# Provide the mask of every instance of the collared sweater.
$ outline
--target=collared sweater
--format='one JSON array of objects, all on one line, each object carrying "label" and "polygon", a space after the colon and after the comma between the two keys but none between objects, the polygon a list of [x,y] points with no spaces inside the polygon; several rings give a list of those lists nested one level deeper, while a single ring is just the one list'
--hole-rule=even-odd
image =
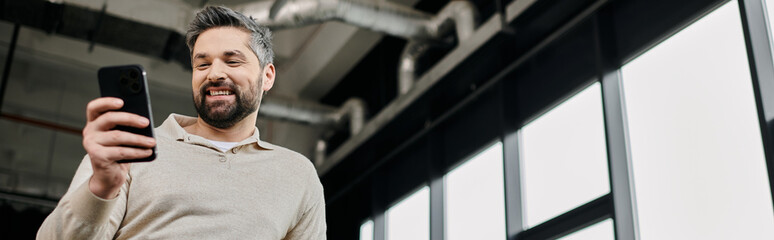
[{"label": "collared sweater", "polygon": [[325,206],[322,185],[311,162],[302,155],[287,149],[261,141],[257,127],[252,136],[240,142],[230,150],[222,151],[206,139],[186,132],[183,128],[194,123],[196,118],[173,114],[156,130],[157,150],[157,159],[151,162],[132,163],[126,181],[115,199],[103,199],[94,195],[88,188],[88,182],[93,172],[88,155],[82,161],[67,192],[39,229],[37,239],[264,239],[268,240],[295,239],[326,239]]}]

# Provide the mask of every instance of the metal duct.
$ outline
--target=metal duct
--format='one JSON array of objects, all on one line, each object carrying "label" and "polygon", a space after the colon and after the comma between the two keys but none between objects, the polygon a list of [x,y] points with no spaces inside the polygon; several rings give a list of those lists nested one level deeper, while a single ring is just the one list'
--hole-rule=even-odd
[{"label": "metal duct", "polygon": [[326,154],[327,148],[327,143],[326,141],[322,139],[318,139],[316,144],[315,151],[315,155],[314,164],[317,166],[321,166],[324,162]]},{"label": "metal duct", "polygon": [[442,38],[450,34],[455,29],[458,44],[462,42],[474,33],[478,16],[475,6],[468,1],[452,1],[443,8],[438,14],[434,16],[400,5],[384,1],[373,3],[367,3],[350,0],[276,0],[242,5],[236,9],[253,17],[259,23],[274,29],[279,29],[297,27],[334,20],[339,21],[370,30],[404,38],[410,40],[402,54],[399,65],[398,82],[399,96],[407,93],[412,87],[415,80],[418,59],[425,53],[431,43],[437,43],[444,42]]},{"label": "metal duct", "polygon": [[435,16],[404,6],[384,1],[373,3],[368,3],[351,0],[278,0],[265,2],[251,3],[236,8],[252,17],[259,23],[274,29],[297,27],[334,20],[339,21],[370,30],[404,38],[410,40],[402,54],[399,65],[398,82],[399,96],[407,93],[412,87],[415,80],[418,60],[433,43],[444,43],[443,39],[455,29],[457,42],[461,42],[468,38],[474,33],[478,16],[475,6],[468,1],[452,1],[448,4]]},{"label": "metal duct", "polygon": [[332,126],[336,124],[337,120],[334,115],[338,110],[337,108],[312,102],[308,102],[297,100],[288,100],[274,97],[272,98],[265,98],[261,104],[258,112],[260,116],[273,119],[298,123],[308,125],[315,125]]},{"label": "metal duct", "polygon": [[348,120],[350,133],[353,136],[360,132],[364,125],[365,119],[366,113],[367,115],[366,105],[364,101],[358,98],[350,98],[342,104],[342,105],[333,115],[334,120],[338,123],[343,121],[344,119]]},{"label": "metal duct", "polygon": [[413,40],[433,41],[442,38],[441,32],[437,30],[438,24],[433,22],[433,16],[406,6],[384,1],[376,2],[363,2],[351,0],[279,0],[273,1],[251,3],[235,7],[235,9],[253,17],[258,23],[274,29],[294,28],[329,21],[338,21],[374,31]]},{"label": "metal duct", "polygon": [[471,2],[464,0],[460,1],[452,1],[443,8],[432,20],[430,23],[432,29],[437,29],[441,37],[447,34],[452,26],[456,29],[456,34],[458,41],[461,41],[469,38],[475,31],[478,19],[478,13],[475,6]]},{"label": "metal duct", "polygon": [[[268,98],[263,100],[258,112],[260,116],[272,119],[310,125],[325,126],[333,128],[337,127],[346,122],[349,124],[349,131],[351,136],[358,134],[363,128],[367,111],[365,102],[357,98],[351,98],[346,101],[338,108],[336,108],[312,102],[308,102],[297,100],[289,100],[278,98]],[[323,163],[327,149],[327,145],[324,140],[319,139],[315,149],[315,164],[320,165]]]},{"label": "metal duct", "polygon": [[[335,112],[329,115],[337,124],[347,120],[349,124],[349,128],[350,136],[356,136],[364,127],[367,110],[365,102],[358,98],[350,98],[342,104],[342,106]],[[315,159],[314,161],[317,166],[322,166],[325,160],[327,153],[327,142],[322,139],[318,139],[315,149]]]},{"label": "metal duct", "polygon": [[365,122],[366,106],[363,100],[356,98],[351,98],[344,102],[341,107],[337,108],[312,102],[297,100],[291,100],[276,98],[267,98],[262,101],[259,112],[260,116],[272,119],[292,122],[309,125],[336,127],[348,121],[350,134],[355,135],[361,130]]},{"label": "metal duct", "polygon": [[[427,23],[433,29],[437,29],[441,36],[446,35],[450,32],[453,26],[456,31],[456,35],[458,44],[462,43],[471,36],[475,31],[478,16],[475,6],[467,1],[452,1],[443,8],[432,20]],[[407,44],[402,53],[399,65],[398,76],[398,83],[399,95],[405,94],[412,88],[417,76],[416,70],[418,59],[427,51],[430,46],[427,42],[423,42],[410,40]]]},{"label": "metal duct", "polygon": [[399,64],[398,73],[398,86],[399,96],[404,94],[408,92],[413,86],[417,73],[416,74],[417,63],[420,57],[428,50],[429,46],[428,44],[416,42],[417,41],[409,41],[405,47],[402,53]]}]

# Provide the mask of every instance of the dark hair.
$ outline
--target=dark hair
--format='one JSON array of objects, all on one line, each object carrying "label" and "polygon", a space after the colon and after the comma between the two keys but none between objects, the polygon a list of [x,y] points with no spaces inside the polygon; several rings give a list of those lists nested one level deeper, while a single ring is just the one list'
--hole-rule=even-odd
[{"label": "dark hair", "polygon": [[234,27],[243,29],[250,32],[251,36],[249,46],[258,57],[261,67],[265,67],[269,63],[273,63],[274,54],[271,41],[272,35],[271,31],[267,28],[256,23],[253,19],[231,9],[220,6],[208,6],[196,13],[195,17],[188,27],[186,35],[186,43],[192,55],[193,53],[194,45],[199,35],[203,32],[209,29],[219,27]]}]

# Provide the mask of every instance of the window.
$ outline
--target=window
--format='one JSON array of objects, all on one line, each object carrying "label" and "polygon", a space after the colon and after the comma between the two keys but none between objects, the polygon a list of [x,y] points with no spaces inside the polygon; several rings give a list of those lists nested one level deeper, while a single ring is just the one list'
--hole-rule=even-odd
[{"label": "window", "polygon": [[761,138],[738,5],[735,0],[709,14],[623,67],[622,72],[629,128],[636,200],[638,210],[641,239],[774,239],[774,218]]},{"label": "window", "polygon": [[599,83],[595,83],[578,94],[527,125],[521,130],[522,138],[521,158],[525,215],[525,226],[530,227],[534,226],[599,197],[609,192],[609,183],[600,87]]},{"label": "window", "polygon": [[360,230],[360,240],[373,240],[374,234],[373,232],[374,228],[374,223],[372,220],[368,220],[361,225]]},{"label": "window", "polygon": [[503,152],[502,143],[498,142],[489,147],[453,170],[445,176],[446,186],[446,239],[451,240],[482,239],[505,239],[505,224],[503,162]]},{"label": "window", "polygon": [[429,239],[429,188],[425,186],[405,199],[388,209],[386,213],[387,227],[387,240],[425,240]]}]

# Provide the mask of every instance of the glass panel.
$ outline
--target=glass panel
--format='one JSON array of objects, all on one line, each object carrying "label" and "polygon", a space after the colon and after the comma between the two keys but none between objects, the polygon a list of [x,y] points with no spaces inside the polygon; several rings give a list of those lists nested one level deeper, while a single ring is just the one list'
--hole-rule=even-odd
[{"label": "glass panel", "polygon": [[534,226],[599,197],[609,192],[609,184],[601,98],[601,89],[599,84],[595,83],[581,92],[524,127],[522,131],[522,166],[525,213],[525,225],[529,227]]},{"label": "glass panel", "polygon": [[387,226],[387,240],[425,240],[429,239],[429,187],[425,186],[405,199],[395,205],[389,209],[386,214]]},{"label": "glass panel", "polygon": [[503,151],[502,143],[498,142],[448,173],[445,178],[446,184],[446,231],[448,240],[487,239],[506,239],[504,207]]},{"label": "glass panel", "polygon": [[374,234],[373,235],[373,230],[374,224],[372,220],[367,221],[361,225],[360,230],[360,240],[373,240]]},{"label": "glass panel", "polygon": [[615,240],[614,234],[613,219],[607,219],[605,220],[585,228],[566,236],[558,239],[561,240]]},{"label": "glass panel", "polygon": [[738,5],[735,0],[704,17],[625,66],[622,70],[628,115],[635,192],[638,209],[641,239],[774,239],[774,218],[761,138]]}]

